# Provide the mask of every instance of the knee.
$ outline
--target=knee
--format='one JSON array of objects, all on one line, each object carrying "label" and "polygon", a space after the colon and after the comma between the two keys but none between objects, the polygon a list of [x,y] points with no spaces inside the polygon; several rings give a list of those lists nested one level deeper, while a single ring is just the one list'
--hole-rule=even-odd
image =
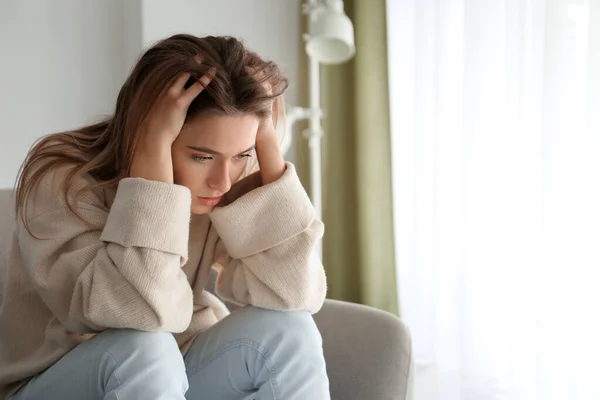
[{"label": "knee", "polygon": [[306,349],[311,348],[320,349],[322,346],[322,337],[311,314],[306,311],[277,311],[264,309],[250,306],[247,306],[239,311],[245,314],[247,321],[245,332],[253,332],[259,337],[271,336],[278,342],[286,342],[291,345]]},{"label": "knee", "polygon": [[151,364],[155,362],[159,362],[167,368],[185,371],[182,355],[172,334],[164,332],[146,332],[129,329],[110,329],[98,335],[104,343],[104,350],[108,353],[118,362],[127,359],[134,359],[141,364]]},{"label": "knee", "polygon": [[[123,398],[141,398],[139,394],[142,386],[144,392],[154,394],[146,398],[159,398],[161,393],[174,393],[181,395],[189,388],[188,384],[184,361],[175,339],[171,333],[145,332],[129,329],[110,329],[97,335],[89,341],[92,358],[97,357],[95,365],[99,378],[98,382],[102,384],[101,390],[108,393],[119,388]],[[104,398],[113,398],[108,395]]]}]

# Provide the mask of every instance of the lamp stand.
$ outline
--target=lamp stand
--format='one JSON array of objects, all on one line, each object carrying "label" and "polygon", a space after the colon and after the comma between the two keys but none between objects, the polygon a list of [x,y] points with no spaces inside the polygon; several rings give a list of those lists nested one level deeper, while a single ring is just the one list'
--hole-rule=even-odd
[{"label": "lamp stand", "polygon": [[[320,103],[320,64],[338,64],[348,61],[355,53],[353,22],[344,14],[343,0],[307,0],[302,6],[303,14],[308,15],[308,26],[309,34],[302,35],[306,42],[306,51],[309,58],[309,108],[293,107],[286,110],[288,118],[287,132],[291,132],[294,123],[300,119],[308,119],[309,127],[303,134],[309,146],[310,184],[310,197],[318,218],[322,220],[322,165],[321,142],[323,131],[321,121],[323,114]],[[287,150],[291,144],[291,138],[284,140],[283,147]],[[321,256],[321,242],[317,246],[317,253]]]},{"label": "lamp stand", "polygon": [[[320,106],[320,80],[319,71],[320,65],[318,61],[309,56],[309,108],[293,107],[286,111],[288,124],[290,129],[297,120],[308,119],[309,123],[308,129],[303,132],[303,137],[308,140],[309,152],[309,159],[310,175],[309,179],[310,187],[310,197],[316,212],[317,218],[322,219],[322,167],[321,140],[323,136],[323,129],[321,123],[323,112]],[[322,252],[322,247],[320,241],[317,248],[317,252],[321,258]],[[288,128],[288,134],[292,131]]]}]

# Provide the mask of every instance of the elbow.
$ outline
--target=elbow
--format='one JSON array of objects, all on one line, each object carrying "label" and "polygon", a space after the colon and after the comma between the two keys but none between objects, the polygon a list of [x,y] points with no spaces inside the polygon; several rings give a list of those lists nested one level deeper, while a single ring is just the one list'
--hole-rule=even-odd
[{"label": "elbow", "polygon": [[89,301],[83,312],[78,314],[83,316],[83,320],[70,319],[71,326],[67,329],[79,329],[87,327],[100,331],[106,329],[132,329],[150,332],[164,332],[179,333],[185,331],[190,324],[193,312],[193,296],[190,287],[177,295],[165,295],[148,298],[138,298],[133,301],[109,303]]},{"label": "elbow", "polygon": [[317,313],[322,307],[326,299],[327,287],[325,275],[323,270],[318,279],[310,280],[296,286],[294,291],[288,294],[284,300],[282,297],[282,302],[286,311],[307,311],[313,314]]},{"label": "elbow", "polygon": [[326,284],[323,284],[309,290],[305,293],[302,300],[304,305],[303,309],[311,313],[311,314],[315,314],[320,311],[325,301],[326,297]]},{"label": "elbow", "polygon": [[149,310],[144,326],[141,330],[157,332],[162,332],[179,333],[183,332],[188,328],[192,318],[193,310],[193,297],[190,289],[189,296],[182,296],[177,298],[173,297],[171,301],[164,301],[156,305]]},{"label": "elbow", "polygon": [[168,310],[164,310],[162,320],[163,322],[159,330],[174,333],[180,333],[185,331],[190,325],[193,314],[193,296],[190,288],[190,294],[180,304],[176,304]]},{"label": "elbow", "polygon": [[307,311],[313,314],[317,313],[322,307],[325,301],[325,293],[317,291],[307,291],[307,292],[291,294],[280,299],[281,305],[275,308],[281,311]]},{"label": "elbow", "polygon": [[259,293],[256,292],[249,295],[248,301],[242,304],[249,304],[256,307],[280,311],[307,311],[314,314],[321,309],[325,301],[326,291],[324,286],[318,286],[302,284],[297,284],[292,288],[288,288],[280,291],[271,289],[267,291],[264,290]]},{"label": "elbow", "polygon": [[[327,278],[324,267],[320,261],[313,263],[316,268],[313,270],[315,274],[314,278],[308,282],[304,291],[304,299],[305,309],[312,314],[316,314],[322,307],[325,301],[327,293]],[[317,257],[315,252],[314,256]]]}]

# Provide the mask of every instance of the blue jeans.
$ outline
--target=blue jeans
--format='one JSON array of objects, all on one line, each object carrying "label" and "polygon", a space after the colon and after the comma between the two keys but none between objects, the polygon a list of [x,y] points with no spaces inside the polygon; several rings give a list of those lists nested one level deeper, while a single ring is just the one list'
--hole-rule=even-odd
[{"label": "blue jeans", "polygon": [[157,400],[210,399],[223,400],[260,399],[311,400],[330,399],[329,386],[323,355],[321,336],[309,312],[278,312],[248,306],[237,310],[198,337],[183,358],[172,333],[153,333],[124,329],[108,330],[77,346],[47,370],[33,378],[13,396],[11,400],[93,399],[116,400]]}]

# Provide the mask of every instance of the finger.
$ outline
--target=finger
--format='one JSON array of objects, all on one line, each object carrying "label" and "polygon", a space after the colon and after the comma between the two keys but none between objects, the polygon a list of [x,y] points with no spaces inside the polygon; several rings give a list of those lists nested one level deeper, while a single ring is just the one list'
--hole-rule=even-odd
[{"label": "finger", "polygon": [[171,88],[174,92],[178,94],[182,92],[183,92],[185,83],[187,82],[191,75],[191,73],[189,72],[182,72],[176,79],[172,85]]},{"label": "finger", "polygon": [[182,95],[181,99],[184,104],[189,105],[204,89],[204,88],[208,86],[214,77],[215,73],[213,68],[205,74],[197,81],[186,90]]},{"label": "finger", "polygon": [[263,80],[265,76],[265,72],[264,69],[258,70],[258,73],[256,69],[251,67],[247,66],[245,68],[247,73],[256,81],[262,83],[263,88],[267,91],[267,95],[271,96],[273,94],[273,90],[271,82],[267,80],[268,81],[261,82]]}]

